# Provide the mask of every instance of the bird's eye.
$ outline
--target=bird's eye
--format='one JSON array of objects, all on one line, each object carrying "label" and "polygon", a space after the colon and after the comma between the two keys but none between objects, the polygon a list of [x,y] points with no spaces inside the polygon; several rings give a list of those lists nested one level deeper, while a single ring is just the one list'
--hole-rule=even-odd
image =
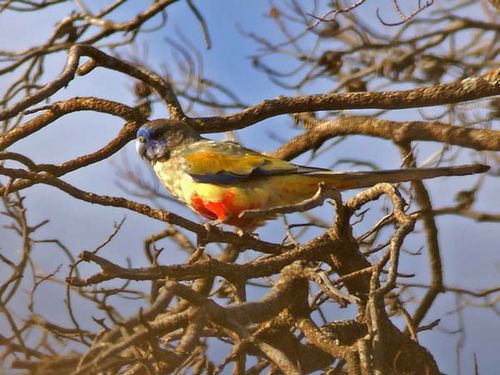
[{"label": "bird's eye", "polygon": [[138,142],[143,143],[145,142],[145,138],[144,136],[140,136],[137,138]]}]

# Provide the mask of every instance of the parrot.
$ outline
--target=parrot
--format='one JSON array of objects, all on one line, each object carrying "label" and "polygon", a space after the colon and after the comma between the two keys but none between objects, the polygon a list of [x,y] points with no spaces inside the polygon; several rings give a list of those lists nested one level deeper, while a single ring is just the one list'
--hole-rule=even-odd
[{"label": "parrot", "polygon": [[158,119],[147,122],[137,130],[136,148],[139,155],[150,163],[159,179],[170,193],[197,213],[217,223],[229,224],[244,231],[251,231],[276,216],[244,218],[241,214],[247,210],[267,210],[274,207],[298,204],[311,197],[317,192],[320,184],[324,184],[340,191],[344,190],[369,187],[381,182],[395,183],[433,178],[443,176],[454,176],[481,173],[490,169],[485,165],[477,164],[448,167],[395,169],[395,170],[338,172],[322,168],[298,165],[248,149],[235,142],[227,141],[215,141],[203,137],[193,128],[178,120],[166,119]]}]

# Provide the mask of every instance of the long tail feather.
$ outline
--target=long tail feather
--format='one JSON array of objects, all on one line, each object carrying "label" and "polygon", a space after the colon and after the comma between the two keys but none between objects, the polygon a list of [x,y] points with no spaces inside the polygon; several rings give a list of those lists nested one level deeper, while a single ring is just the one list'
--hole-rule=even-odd
[{"label": "long tail feather", "polygon": [[375,171],[340,172],[322,173],[314,173],[315,176],[323,176],[325,182],[340,189],[348,189],[368,187],[382,182],[395,183],[427,179],[444,176],[458,176],[476,174],[486,172],[490,167],[485,165],[477,164],[467,165],[446,167],[426,168],[415,168]]}]

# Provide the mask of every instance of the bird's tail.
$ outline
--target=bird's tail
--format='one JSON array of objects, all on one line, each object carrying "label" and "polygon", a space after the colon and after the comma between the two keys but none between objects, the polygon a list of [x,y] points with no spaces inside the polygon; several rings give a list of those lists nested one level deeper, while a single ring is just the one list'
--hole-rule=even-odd
[{"label": "bird's tail", "polygon": [[485,165],[477,164],[447,167],[425,168],[415,168],[375,171],[336,172],[313,173],[313,175],[321,177],[324,182],[331,185],[336,188],[341,189],[351,189],[367,187],[383,182],[390,183],[395,183],[427,179],[444,176],[457,176],[468,175],[486,172],[490,167]]}]

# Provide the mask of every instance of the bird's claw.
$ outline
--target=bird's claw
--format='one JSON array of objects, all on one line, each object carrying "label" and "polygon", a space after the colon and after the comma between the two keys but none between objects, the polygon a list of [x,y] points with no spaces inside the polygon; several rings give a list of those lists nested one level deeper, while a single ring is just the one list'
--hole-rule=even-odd
[{"label": "bird's claw", "polygon": [[210,234],[218,224],[221,224],[222,222],[218,220],[211,220],[202,224],[205,230],[205,232],[203,236],[198,235],[198,247],[203,246],[207,244],[210,237]]},{"label": "bird's claw", "polygon": [[220,224],[223,224],[223,222],[219,220],[210,220],[202,224],[205,229],[208,233],[215,227]]},{"label": "bird's claw", "polygon": [[[224,222],[220,220],[211,220],[202,224],[205,230],[206,230],[207,236],[208,237],[210,233],[214,228],[215,227],[220,224],[224,224]],[[236,227],[236,229],[235,233],[240,237],[244,237],[248,235],[258,240],[260,236],[256,233],[250,232],[238,227]]]},{"label": "bird's claw", "polygon": [[236,234],[240,237],[250,236],[255,239],[258,240],[260,239],[259,234],[253,232],[249,232],[244,230],[240,228],[237,228],[236,230]]}]

